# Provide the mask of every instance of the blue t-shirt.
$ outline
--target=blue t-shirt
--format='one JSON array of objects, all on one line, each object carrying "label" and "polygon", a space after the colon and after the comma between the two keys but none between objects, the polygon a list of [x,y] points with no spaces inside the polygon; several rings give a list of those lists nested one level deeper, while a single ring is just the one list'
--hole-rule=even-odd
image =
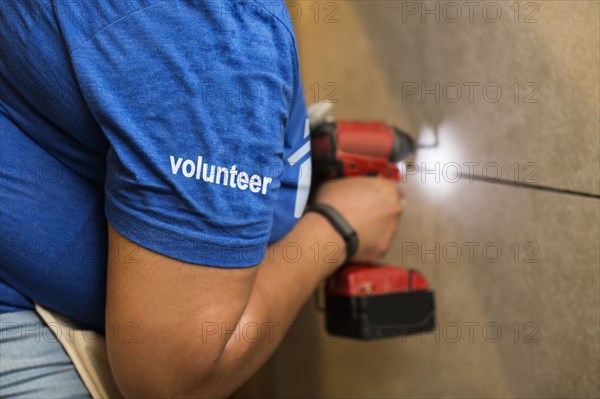
[{"label": "blue t-shirt", "polygon": [[221,267],[250,267],[262,261],[267,245],[286,236],[301,215],[307,200],[310,177],[310,149],[306,111],[300,84],[295,39],[284,1],[205,1],[109,0],[99,1],[3,0],[0,21],[0,74],[1,186],[0,193],[1,237],[0,312],[30,308],[34,300],[95,329],[103,330],[107,255],[135,261],[136,246],[115,249],[120,254],[107,254],[107,222],[131,241],[163,255],[194,264]]}]

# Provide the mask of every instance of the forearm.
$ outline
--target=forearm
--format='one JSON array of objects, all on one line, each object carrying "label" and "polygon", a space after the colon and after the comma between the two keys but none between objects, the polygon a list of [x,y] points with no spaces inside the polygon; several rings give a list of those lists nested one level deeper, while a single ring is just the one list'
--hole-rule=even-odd
[{"label": "forearm", "polygon": [[[171,397],[218,398],[228,396],[252,375],[272,353],[282,340],[285,326],[292,322],[300,308],[320,281],[339,266],[345,255],[345,246],[340,236],[322,215],[310,213],[303,217],[285,238],[269,248],[265,258],[258,267],[234,269],[203,267],[182,263],[139,247],[138,262],[124,264],[117,259],[109,258],[106,325],[132,325],[136,327],[135,340],[107,339],[108,351],[111,367],[120,389],[126,397]],[[109,232],[109,248],[131,245],[129,241],[111,228]],[[337,248],[337,253],[331,254],[331,248]],[[314,254],[318,246],[320,253]]]},{"label": "forearm", "polygon": [[[138,247],[135,262],[127,262],[119,256],[108,257],[107,301],[106,326],[135,326],[135,340],[107,339],[108,354],[112,370],[120,389],[126,397],[226,397],[248,379],[272,353],[281,341],[287,325],[292,322],[299,309],[320,281],[333,272],[345,258],[346,248],[341,237],[323,216],[311,212],[304,216],[284,239],[269,248],[266,258],[258,267],[227,268],[223,267],[201,267],[164,256],[143,247]],[[356,229],[362,243],[353,259],[375,262],[385,254],[392,240],[402,208],[396,184],[382,179],[358,177],[322,184],[315,200],[332,206],[348,219],[348,223]],[[109,254],[124,254],[117,249],[136,245],[109,226]],[[337,262],[331,262],[331,247],[337,247]]]},{"label": "forearm", "polygon": [[283,339],[285,332],[285,327],[292,323],[299,310],[320,282],[339,267],[345,255],[345,244],[339,235],[323,217],[315,213],[308,213],[302,218],[294,229],[281,241],[271,246],[259,268],[254,287],[248,303],[233,333],[226,344],[212,375],[210,387],[205,385],[198,388],[204,393],[211,392],[210,396],[224,397],[230,394],[254,373],[267,360]]}]

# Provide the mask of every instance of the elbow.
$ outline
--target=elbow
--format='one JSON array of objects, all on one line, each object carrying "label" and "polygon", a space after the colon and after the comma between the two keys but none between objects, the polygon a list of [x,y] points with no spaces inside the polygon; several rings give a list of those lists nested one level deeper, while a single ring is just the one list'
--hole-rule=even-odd
[{"label": "elbow", "polygon": [[217,366],[219,355],[200,354],[195,351],[196,356],[190,356],[191,350],[186,353],[173,349],[173,351],[163,351],[151,346],[141,345],[136,348],[130,347],[138,344],[114,344],[108,344],[108,351],[110,367],[116,383],[119,390],[125,398],[184,398],[188,397],[199,398],[212,398],[224,396],[219,393],[215,382],[221,379],[219,370]]}]

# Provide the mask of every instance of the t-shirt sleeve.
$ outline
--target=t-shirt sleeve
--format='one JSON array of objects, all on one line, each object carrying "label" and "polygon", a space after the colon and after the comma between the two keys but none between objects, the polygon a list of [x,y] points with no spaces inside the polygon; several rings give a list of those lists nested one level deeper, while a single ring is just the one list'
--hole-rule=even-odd
[{"label": "t-shirt sleeve", "polygon": [[246,267],[259,263],[264,256],[272,226],[274,204],[277,198],[283,166],[284,131],[293,101],[297,72],[295,45],[289,29],[274,15],[257,4],[247,7],[209,7],[200,2],[168,2],[156,4],[127,14],[103,26],[76,46],[71,53],[73,66],[81,90],[90,111],[110,143],[106,161],[105,210],[108,220],[117,231],[134,242],[158,253],[190,263],[224,267]]}]

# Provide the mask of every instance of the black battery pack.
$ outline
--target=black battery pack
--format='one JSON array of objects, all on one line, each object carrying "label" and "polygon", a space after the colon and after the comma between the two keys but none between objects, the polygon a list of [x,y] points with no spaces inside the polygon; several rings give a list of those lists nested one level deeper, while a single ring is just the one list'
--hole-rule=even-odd
[{"label": "black battery pack", "polygon": [[435,326],[435,309],[434,294],[431,289],[409,292],[388,293],[379,295],[358,295],[354,296],[330,295],[325,296],[327,330],[330,334],[352,338],[367,340],[406,335],[434,330]]}]

